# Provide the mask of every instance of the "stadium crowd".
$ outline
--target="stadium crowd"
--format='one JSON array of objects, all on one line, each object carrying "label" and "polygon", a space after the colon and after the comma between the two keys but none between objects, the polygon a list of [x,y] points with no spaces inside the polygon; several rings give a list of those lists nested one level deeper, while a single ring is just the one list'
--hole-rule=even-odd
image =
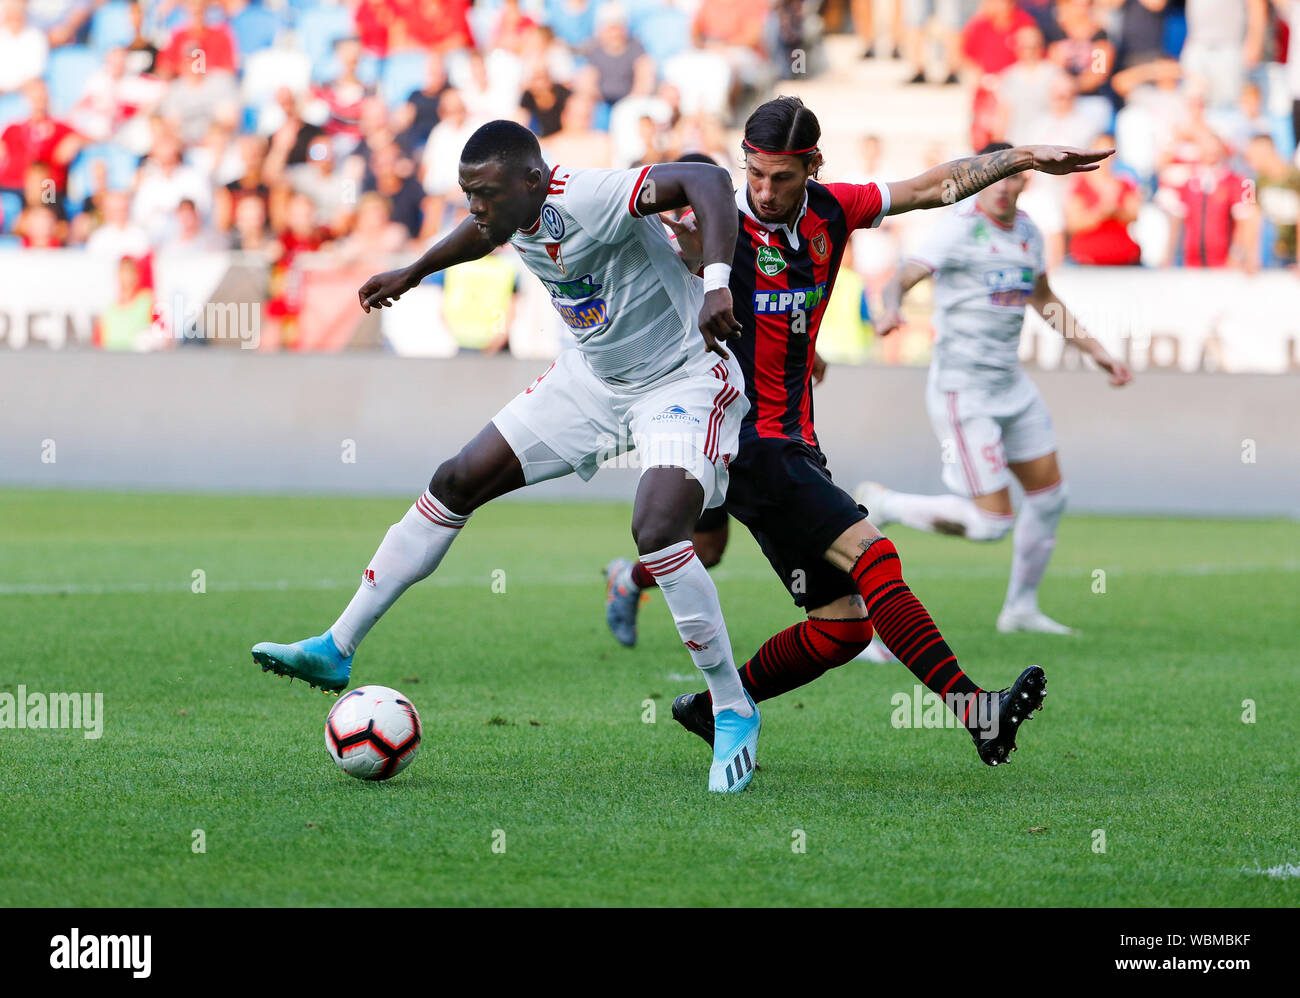
[{"label": "stadium crowd", "polygon": [[[151,0],[0,0],[0,249],[73,247],[116,262],[121,295],[100,322],[99,342],[110,348],[139,348],[156,307],[152,261],[190,251],[233,250],[264,260],[265,347],[314,347],[302,334],[303,283],[295,259],[316,252],[372,270],[390,254],[410,254],[464,217],[456,172],[459,148],[480,122],[512,117],[537,131],[548,161],[623,168],[701,151],[737,171],[735,128],[753,102],[784,81],[820,72],[823,34],[853,30],[862,40],[862,58],[904,60],[912,86],[957,86],[969,93],[971,147],[995,140],[1119,148],[1104,170],[1071,178],[1036,177],[1021,202],[1047,236],[1049,263],[1294,269],[1300,192],[1295,136],[1300,127],[1300,53],[1291,49],[1289,25],[1300,25],[1300,0],[826,0],[539,0]],[[504,254],[444,285],[443,313],[459,317],[453,336],[460,346],[499,350],[524,283]]]}]

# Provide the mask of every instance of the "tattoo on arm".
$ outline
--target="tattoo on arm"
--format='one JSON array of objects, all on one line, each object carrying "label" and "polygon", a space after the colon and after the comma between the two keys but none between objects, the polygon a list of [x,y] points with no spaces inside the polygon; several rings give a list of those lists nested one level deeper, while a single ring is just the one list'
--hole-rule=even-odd
[{"label": "tattoo on arm", "polygon": [[949,163],[950,175],[943,183],[944,191],[943,202],[952,204],[980,191],[1001,179],[1029,168],[1030,164],[1018,163],[1016,149],[998,151],[981,156],[969,157]]}]

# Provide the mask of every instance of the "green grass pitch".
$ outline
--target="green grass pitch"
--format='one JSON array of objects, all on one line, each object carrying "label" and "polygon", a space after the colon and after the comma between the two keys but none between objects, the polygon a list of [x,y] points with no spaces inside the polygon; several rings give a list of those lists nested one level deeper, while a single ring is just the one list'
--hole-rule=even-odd
[{"label": "green grass pitch", "polygon": [[[894,728],[892,696],[914,688],[904,667],[852,663],[765,707],[759,771],[749,792],[729,798],[706,793],[707,748],[670,721],[671,698],[701,686],[659,596],[643,607],[640,647],[620,649],[604,629],[601,564],[630,548],[626,505],[497,504],[478,513],[433,579],[411,590],[374,631],[356,659],[355,682],[394,685],[415,700],[424,720],[424,742],[412,767],[388,784],[364,784],[340,773],[327,758],[321,728],[332,699],[260,672],[248,654],[256,640],[292,640],[325,630],[350,595],[369,556],[410,500],[211,497],[0,491],[0,692],[103,692],[104,732],[1,729],[0,899],[7,905],[631,905],[1298,906],[1300,852],[1300,711],[1296,711],[1300,526],[1292,523],[1067,516],[1043,594],[1043,608],[1084,631],[1079,639],[997,634],[993,626],[1010,561],[1010,543],[981,546],[894,529],[907,577],[976,682],[1002,687],[1034,661],[1048,670],[1049,699],[1008,768],[986,769],[961,731]],[[799,616],[743,529],[733,529],[732,549],[715,573],[738,657]]]}]

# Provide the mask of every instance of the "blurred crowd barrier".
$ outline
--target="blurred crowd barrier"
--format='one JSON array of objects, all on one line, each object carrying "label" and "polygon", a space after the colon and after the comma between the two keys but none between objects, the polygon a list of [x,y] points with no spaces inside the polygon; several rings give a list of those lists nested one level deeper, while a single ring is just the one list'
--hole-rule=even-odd
[{"label": "blurred crowd barrier", "polygon": [[[358,257],[336,252],[298,255],[293,267],[281,273],[257,253],[199,252],[154,258],[147,279],[116,261],[74,251],[30,250],[0,254],[0,349],[141,351],[237,349],[260,352],[384,351],[403,357],[450,358],[462,354],[507,355],[526,360],[551,359],[574,342],[543,288],[508,250],[451,270],[407,294],[395,308],[362,312],[356,291],[371,274],[407,261],[399,257]],[[1290,272],[1062,266],[1052,280],[1084,330],[1138,369],[1280,374],[1300,368],[1300,284]],[[933,332],[929,320],[929,282],[919,285],[908,301],[907,324],[886,339],[874,335],[864,282],[847,266],[841,272],[820,334],[819,349],[830,363],[923,366],[929,362]],[[1060,317],[1029,313],[1023,334],[1021,358],[1039,369],[1071,368],[1082,362],[1065,344],[1078,331]]]}]

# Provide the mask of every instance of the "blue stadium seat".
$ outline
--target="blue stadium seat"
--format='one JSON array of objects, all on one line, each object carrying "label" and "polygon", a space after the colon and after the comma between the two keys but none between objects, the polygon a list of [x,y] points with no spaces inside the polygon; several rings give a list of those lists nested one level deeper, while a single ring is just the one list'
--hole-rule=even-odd
[{"label": "blue stadium seat", "polygon": [[26,98],[20,92],[10,94],[0,94],[0,130],[13,122],[25,119],[29,113],[29,106]]},{"label": "blue stadium seat", "polygon": [[110,190],[129,189],[133,183],[139,158],[129,150],[115,143],[99,143],[83,147],[69,167],[67,191],[69,204],[80,204],[90,192],[92,185],[91,165],[98,159],[107,162],[107,183]]},{"label": "blue stadium seat", "polygon": [[0,235],[0,250],[13,250],[21,248],[21,239],[17,236],[5,234],[7,235]]},{"label": "blue stadium seat", "polygon": [[659,67],[667,60],[690,46],[691,23],[689,17],[680,9],[656,7],[630,18],[632,32]]},{"label": "blue stadium seat", "polygon": [[111,48],[129,45],[134,38],[134,32],[130,20],[130,4],[121,0],[111,0],[98,9],[92,16],[90,35],[90,47],[101,54]]},{"label": "blue stadium seat", "polygon": [[421,88],[426,78],[429,56],[423,51],[403,51],[390,54],[384,63],[381,75],[381,93],[390,109],[399,107],[406,102],[412,92]]},{"label": "blue stadium seat", "polygon": [[50,54],[45,78],[49,93],[51,113],[56,116],[66,115],[82,96],[87,82],[102,63],[102,56],[85,46],[61,46],[53,49]]},{"label": "blue stadium seat", "polygon": [[303,50],[310,58],[313,68],[313,78],[321,80],[317,70],[332,61],[334,42],[356,34],[356,28],[350,11],[344,5],[303,11],[296,22]]},{"label": "blue stadium seat", "polygon": [[0,192],[0,209],[3,213],[3,226],[2,231],[7,233],[12,231],[22,210],[23,202],[22,197],[11,191]]},{"label": "blue stadium seat", "polygon": [[[357,76],[363,84],[376,85],[380,82],[383,60],[371,53],[363,51],[357,67]],[[326,83],[338,77],[339,65],[337,58],[331,53],[330,58],[323,63],[312,62],[312,83]]]},{"label": "blue stadium seat", "polygon": [[661,9],[663,5],[659,0],[621,0],[623,8],[628,18],[630,24],[634,24],[642,16]]},{"label": "blue stadium seat", "polygon": [[581,48],[591,37],[594,32],[596,3],[591,1],[581,15],[575,16],[570,12],[565,10],[562,0],[546,0],[542,23],[550,27],[558,38],[576,49]]},{"label": "blue stadium seat", "polygon": [[288,0],[281,10],[281,16],[287,15],[290,21],[297,25],[303,13],[313,11],[322,6],[322,0]]},{"label": "blue stadium seat", "polygon": [[259,6],[249,4],[230,21],[230,26],[235,36],[241,61],[250,54],[271,47],[283,23],[281,18]]}]

